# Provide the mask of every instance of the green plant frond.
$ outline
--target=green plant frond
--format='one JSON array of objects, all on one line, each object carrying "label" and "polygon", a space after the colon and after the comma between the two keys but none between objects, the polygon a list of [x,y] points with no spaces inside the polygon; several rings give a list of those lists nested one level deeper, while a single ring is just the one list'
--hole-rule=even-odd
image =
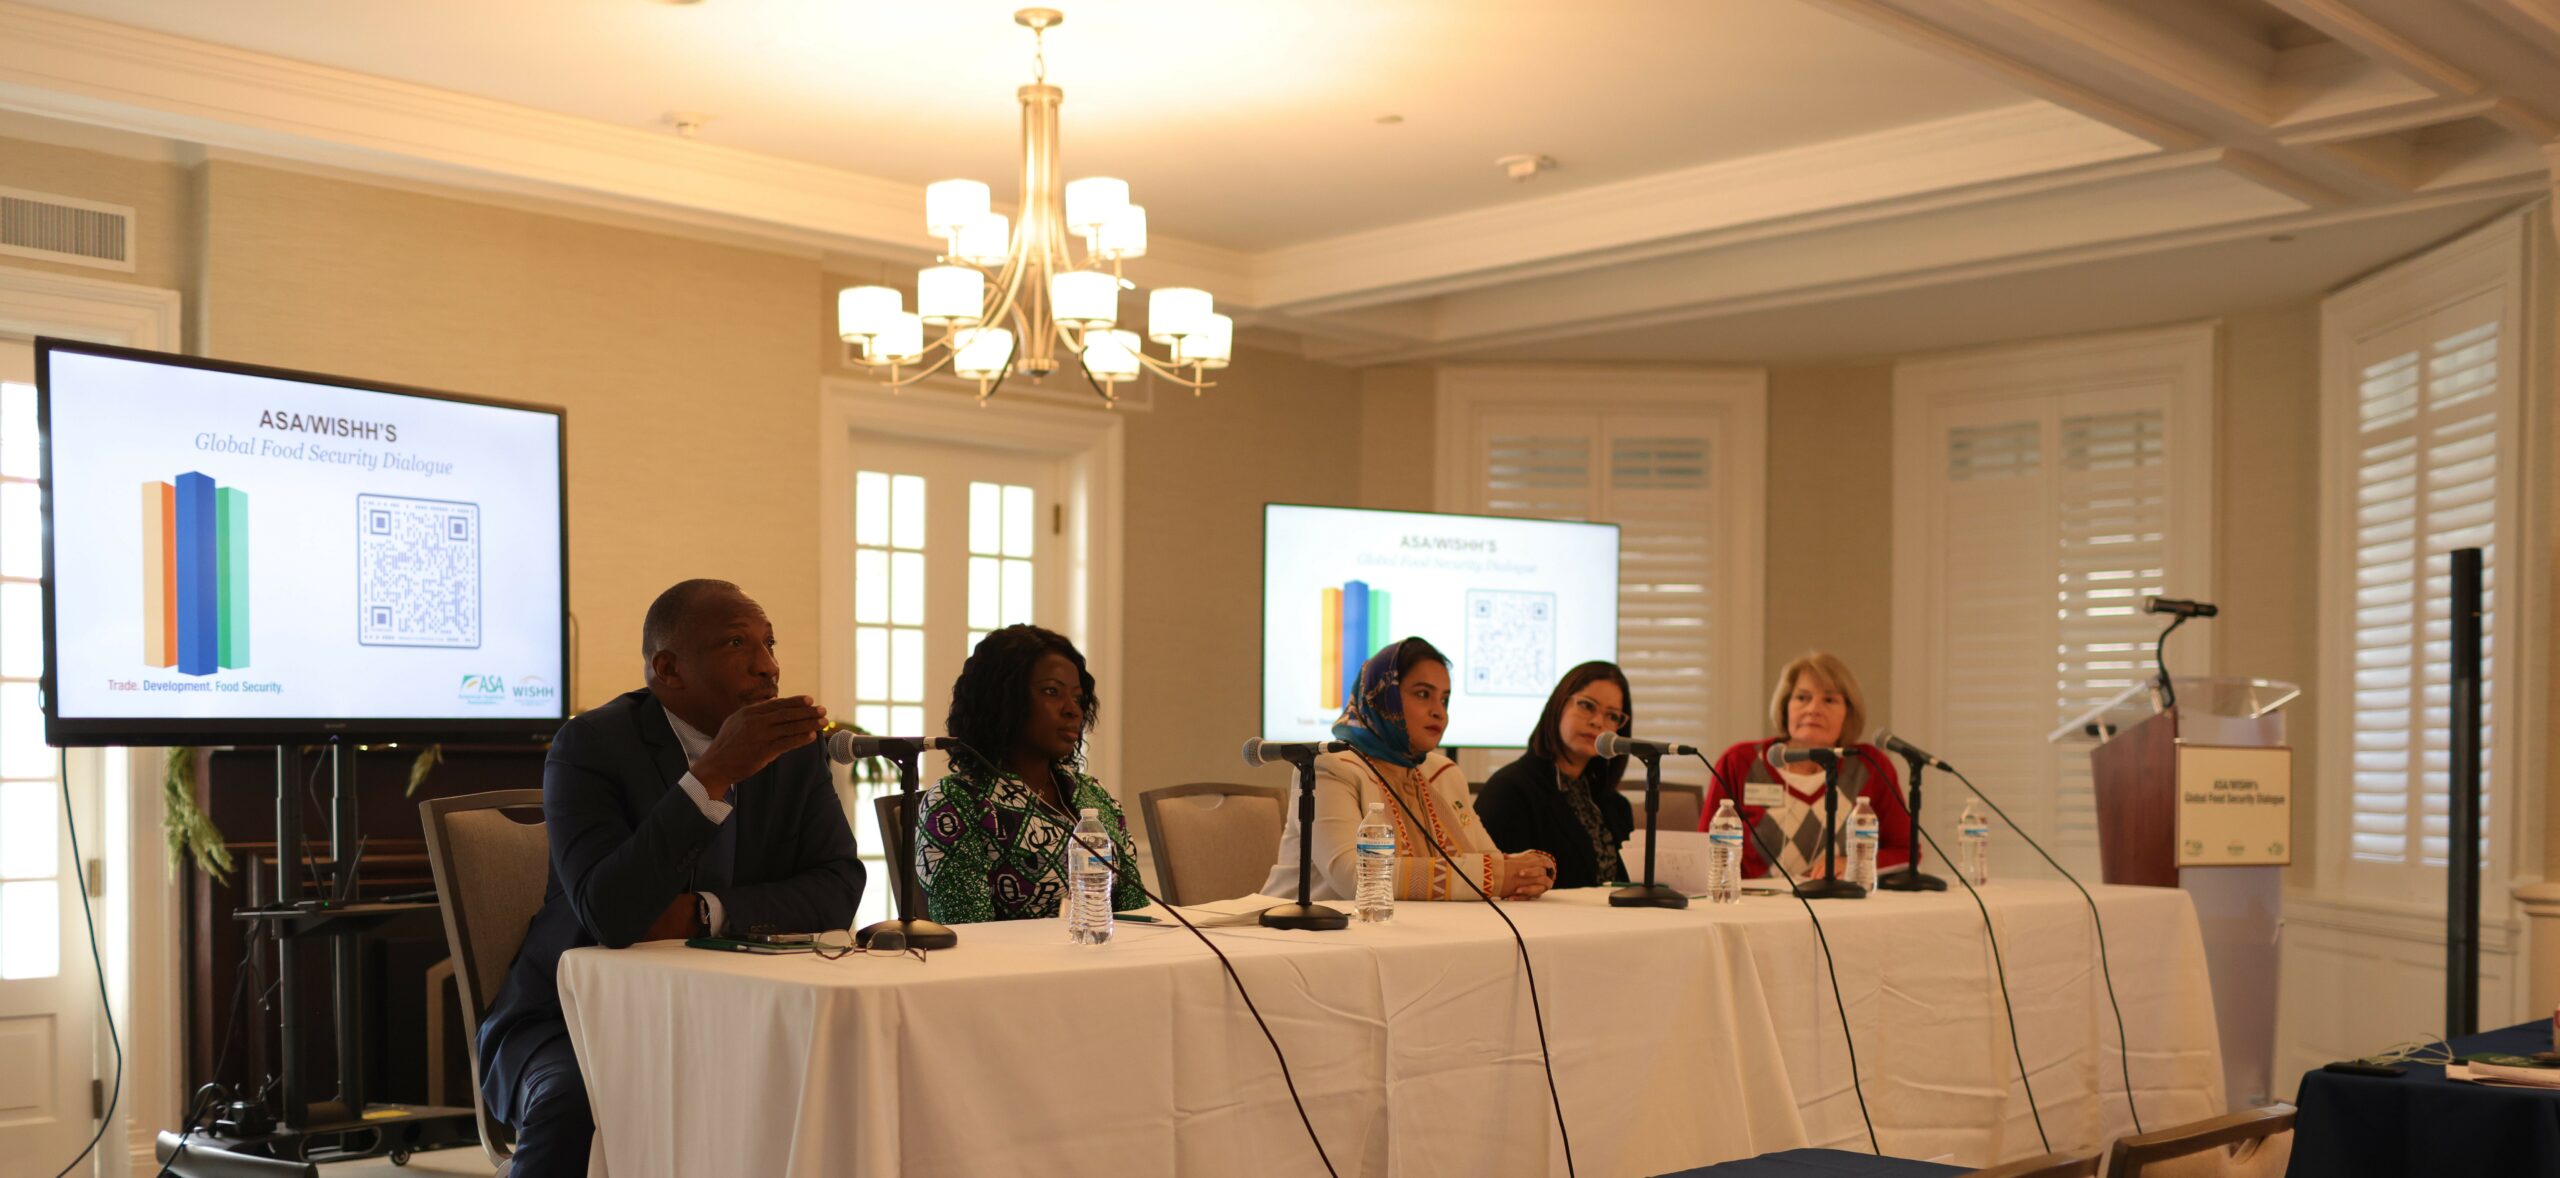
[{"label": "green plant frond", "polygon": [[227,883],[234,864],[223,834],[195,804],[198,749],[181,746],[167,749],[164,776],[164,828],[170,865],[176,866],[182,857],[192,858],[199,869],[218,882]]},{"label": "green plant frond", "polygon": [[434,768],[445,762],[441,744],[430,744],[423,749],[414,760],[410,770],[406,794],[412,796],[426,780]]}]

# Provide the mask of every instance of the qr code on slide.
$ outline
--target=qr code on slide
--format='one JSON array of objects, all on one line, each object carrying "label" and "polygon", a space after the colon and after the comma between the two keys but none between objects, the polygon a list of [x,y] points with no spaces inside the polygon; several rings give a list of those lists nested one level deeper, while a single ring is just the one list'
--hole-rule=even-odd
[{"label": "qr code on slide", "polygon": [[374,495],[358,495],[357,596],[359,643],[377,646],[476,648],[481,644],[480,510],[478,504]]},{"label": "qr code on slide", "polygon": [[1467,620],[1465,659],[1467,687],[1470,694],[1494,696],[1544,696],[1555,679],[1555,595],[1543,592],[1484,590],[1468,590],[1466,598]]}]

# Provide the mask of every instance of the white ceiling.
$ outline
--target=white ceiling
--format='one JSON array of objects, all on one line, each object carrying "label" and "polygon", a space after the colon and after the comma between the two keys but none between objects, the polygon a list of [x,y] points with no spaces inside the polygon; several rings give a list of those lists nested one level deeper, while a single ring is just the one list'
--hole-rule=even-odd
[{"label": "white ceiling", "polygon": [[[2550,193],[2560,137],[2560,0],[1217,0],[1115,0],[1069,9],[1048,58],[1063,89],[1066,172],[1129,178],[1157,233],[1139,283],[1205,285],[1254,337],[1344,365],[1480,357],[1816,361],[2186,317],[2312,293],[2494,211]],[[0,0],[0,109],[256,156],[771,241],[874,267],[926,259],[920,184],[957,173],[1009,187],[1017,130],[1011,91],[1030,76],[1028,35],[1010,24],[1011,0],[539,0]],[[1547,153],[1561,169],[1514,185],[1490,165],[1504,152]],[[676,109],[712,116],[692,140],[664,121]]]},{"label": "white ceiling", "polygon": [[[1049,77],[1067,94],[1062,113],[1066,174],[1123,176],[1160,230],[1238,250],[1259,250],[1565,190],[2017,103],[2015,90],[1793,0],[1392,0],[1115,0],[1062,5],[1068,20],[1048,38]],[[707,112],[704,141],[914,184],[967,175],[1012,188],[1019,120],[1014,88],[1032,79],[1032,36],[1012,23],[1013,0],[711,0],[686,6],[650,0],[222,0],[33,0],[35,6],[671,136],[668,111]],[[1562,167],[1518,190],[1491,162],[1515,151],[1553,155]]]}]

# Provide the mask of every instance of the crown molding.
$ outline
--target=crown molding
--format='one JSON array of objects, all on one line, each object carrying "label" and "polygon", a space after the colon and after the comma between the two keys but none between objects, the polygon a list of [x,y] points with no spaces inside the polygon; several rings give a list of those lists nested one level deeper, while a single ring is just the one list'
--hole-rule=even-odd
[{"label": "crown molding", "polygon": [[[831,250],[906,260],[931,257],[936,243],[922,231],[923,187],[650,131],[594,121],[17,4],[0,3],[0,107],[307,164],[549,200],[766,237],[803,249]],[[1245,255],[1235,251],[1155,235],[1136,274],[1158,281],[1240,291],[1249,284]]]},{"label": "crown molding", "polygon": [[2048,103],[2032,102],[1742,158],[1276,249],[1257,256],[1255,293],[1262,305],[1282,309],[1343,309],[1346,295],[1369,301],[1410,298],[1432,286],[1512,276],[1525,267],[1609,253],[1671,238],[1684,238],[1752,223],[1902,199],[2156,154],[2154,145]]}]

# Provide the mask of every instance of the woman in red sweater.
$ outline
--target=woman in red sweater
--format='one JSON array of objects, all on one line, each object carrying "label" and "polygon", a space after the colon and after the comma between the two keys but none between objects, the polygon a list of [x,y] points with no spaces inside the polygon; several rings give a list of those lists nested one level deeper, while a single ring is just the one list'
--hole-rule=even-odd
[{"label": "woman in red sweater", "polygon": [[[1880,870],[1907,863],[1911,824],[1890,759],[1872,746],[1857,743],[1866,725],[1862,693],[1847,666],[1834,655],[1814,651],[1789,662],[1778,677],[1769,717],[1780,736],[1735,744],[1720,756],[1701,816],[1700,829],[1707,828],[1729,788],[1742,794],[1733,799],[1747,829],[1744,852],[1746,878],[1767,875],[1766,850],[1777,848],[1782,866],[1798,878],[1821,877],[1846,869],[1847,829],[1856,797],[1865,796],[1880,821]],[[1838,766],[1840,798],[1835,862],[1828,868],[1821,862],[1825,777],[1821,765],[1781,763],[1787,748],[1854,747]]]}]

